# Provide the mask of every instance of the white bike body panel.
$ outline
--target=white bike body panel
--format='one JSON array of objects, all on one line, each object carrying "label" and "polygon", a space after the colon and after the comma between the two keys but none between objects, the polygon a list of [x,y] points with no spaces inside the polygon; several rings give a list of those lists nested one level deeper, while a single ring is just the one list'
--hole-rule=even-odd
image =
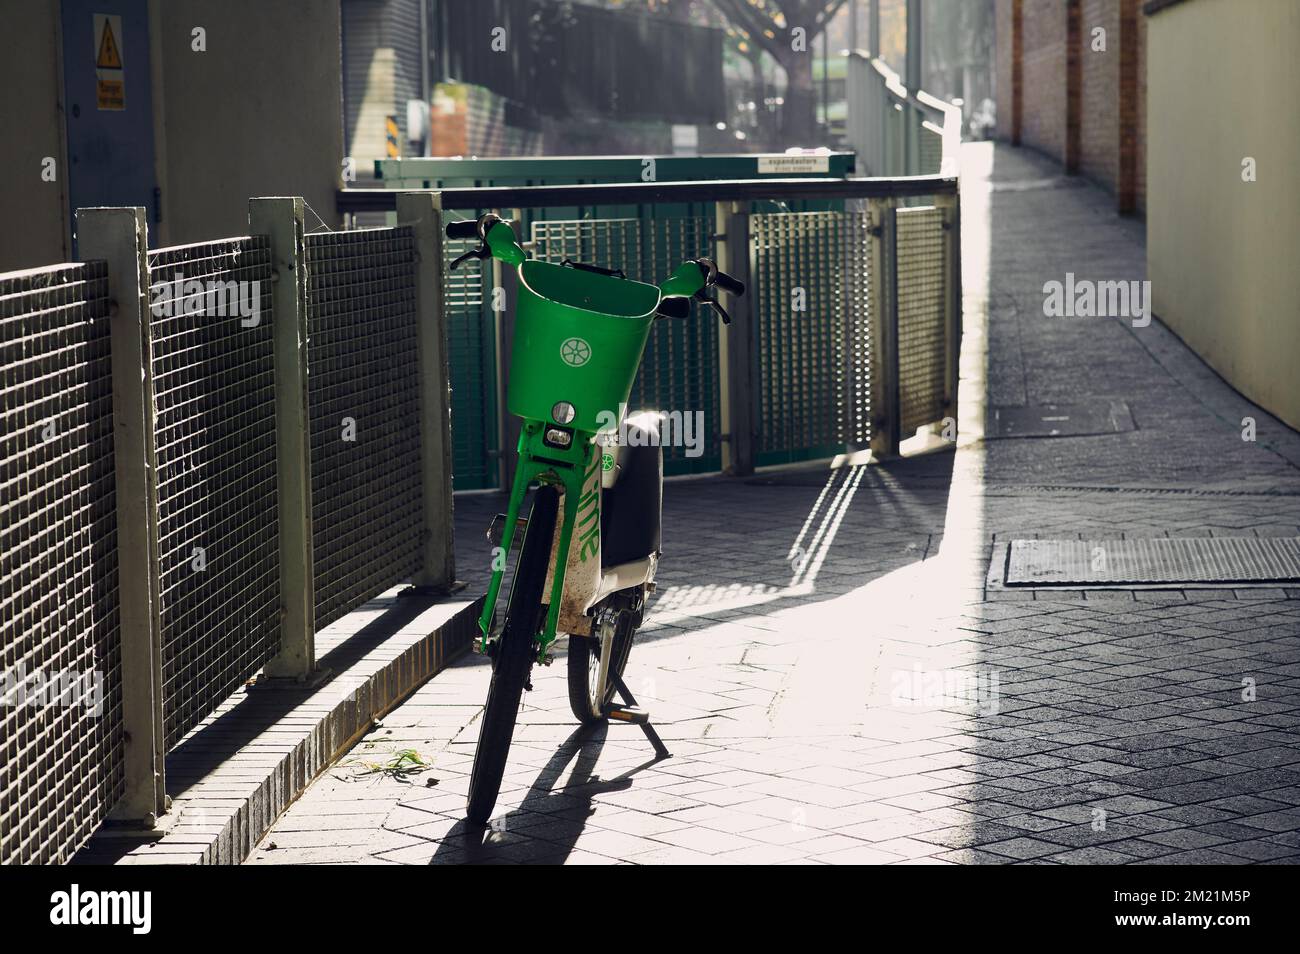
[{"label": "white bike body panel", "polygon": [[[643,558],[601,570],[601,508],[603,489],[614,487],[621,473],[624,450],[614,434],[597,438],[584,484],[566,564],[565,581],[556,632],[588,636],[593,634],[593,618],[587,612],[608,595],[618,590],[653,582],[658,562],[658,553],[648,554]],[[628,423],[658,435],[660,416],[652,411],[629,416]],[[552,568],[558,563],[559,525],[553,540],[550,564]],[[544,592],[550,592],[554,571],[548,571]],[[603,457],[606,453],[612,457],[612,466],[603,467]]]}]

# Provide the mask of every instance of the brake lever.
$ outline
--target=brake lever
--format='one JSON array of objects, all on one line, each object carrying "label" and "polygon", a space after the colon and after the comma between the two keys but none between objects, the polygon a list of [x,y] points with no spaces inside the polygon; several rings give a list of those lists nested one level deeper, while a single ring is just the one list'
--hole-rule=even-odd
[{"label": "brake lever", "polygon": [[705,296],[702,290],[694,295],[695,300],[701,303],[706,304],[720,317],[724,325],[729,325],[731,321],[729,314],[718,299]]},{"label": "brake lever", "polygon": [[490,248],[484,244],[469,250],[458,257],[450,263],[449,268],[453,270],[458,268],[465,260],[472,258],[476,258],[482,260],[490,257],[491,253]]}]

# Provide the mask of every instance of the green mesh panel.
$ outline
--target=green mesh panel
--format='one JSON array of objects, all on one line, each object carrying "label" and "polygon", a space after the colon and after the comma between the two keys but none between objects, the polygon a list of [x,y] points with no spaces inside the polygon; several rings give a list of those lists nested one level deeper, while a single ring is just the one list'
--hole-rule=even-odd
[{"label": "green mesh panel", "polygon": [[753,265],[751,272],[759,381],[757,466],[828,457],[851,445],[869,441],[869,384],[870,348],[867,306],[868,222],[865,212],[758,213],[750,218]]},{"label": "green mesh panel", "polygon": [[[496,462],[498,448],[495,322],[486,291],[492,267],[471,259],[452,272],[446,265],[477,243],[463,240],[444,240],[444,301],[451,389],[454,487],[458,490],[494,488],[499,484]],[[469,218],[471,213],[452,213],[450,219]]]}]

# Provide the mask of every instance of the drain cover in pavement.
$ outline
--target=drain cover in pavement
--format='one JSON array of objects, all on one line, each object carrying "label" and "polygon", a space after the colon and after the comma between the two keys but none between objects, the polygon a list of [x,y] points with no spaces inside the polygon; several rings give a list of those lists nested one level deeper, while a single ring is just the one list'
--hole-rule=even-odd
[{"label": "drain cover in pavement", "polygon": [[1092,404],[1072,405],[1047,405],[1024,407],[998,407],[994,409],[994,433],[999,437],[1064,437],[1097,435],[1133,431],[1135,427],[1130,410],[1125,402],[1100,402]]},{"label": "drain cover in pavement", "polygon": [[1277,583],[1300,582],[1300,537],[1272,538],[1240,537],[1212,538],[1158,538],[1092,541],[1012,539],[1007,557],[1005,586],[1192,584]]}]

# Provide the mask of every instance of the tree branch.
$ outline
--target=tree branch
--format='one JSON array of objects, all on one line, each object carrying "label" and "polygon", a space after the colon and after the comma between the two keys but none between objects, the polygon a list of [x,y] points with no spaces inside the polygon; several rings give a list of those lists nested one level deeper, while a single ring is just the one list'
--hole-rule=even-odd
[{"label": "tree branch", "polygon": [[782,59],[782,49],[777,40],[766,36],[763,32],[763,28],[771,28],[775,33],[775,24],[768,18],[765,23],[763,15],[740,0],[712,0],[714,6],[718,8],[732,25],[746,34],[747,38],[767,52],[780,63]]}]

